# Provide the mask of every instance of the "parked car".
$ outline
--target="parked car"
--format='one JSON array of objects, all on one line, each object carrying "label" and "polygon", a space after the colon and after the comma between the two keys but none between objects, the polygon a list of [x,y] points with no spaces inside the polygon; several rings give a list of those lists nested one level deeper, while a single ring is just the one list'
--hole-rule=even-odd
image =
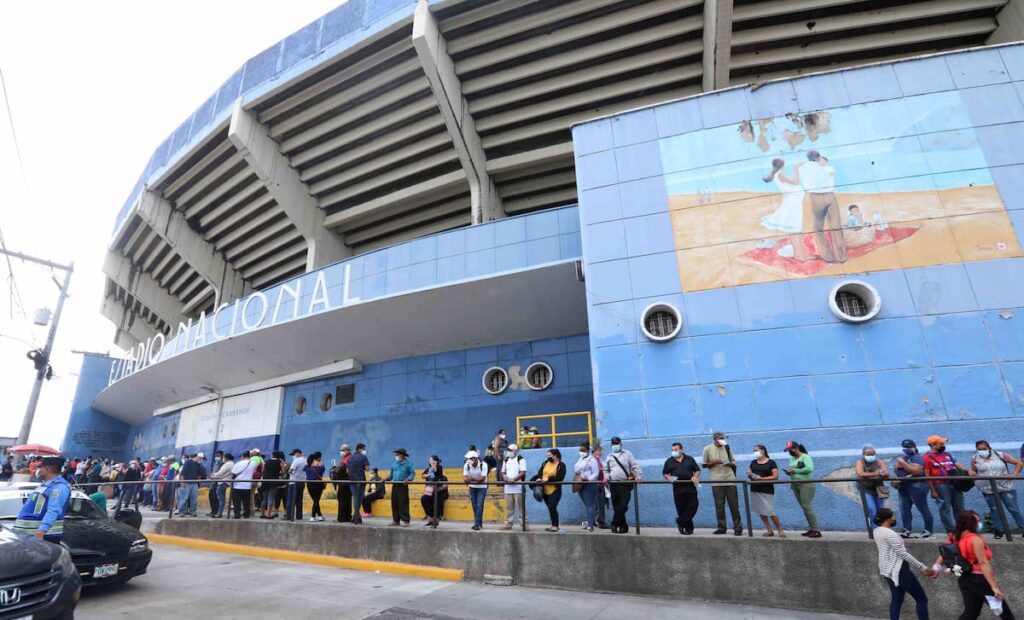
[{"label": "parked car", "polygon": [[[73,490],[64,522],[63,544],[70,549],[71,558],[84,586],[105,585],[125,582],[136,576],[146,573],[152,554],[146,537],[137,529],[109,518],[89,497],[79,490]],[[13,485],[0,488],[0,521],[14,521],[32,488],[25,485]]]},{"label": "parked car", "polygon": [[68,550],[63,546],[17,535],[0,526],[0,620],[12,620],[26,618],[40,620],[71,618],[80,596],[82,583]]}]

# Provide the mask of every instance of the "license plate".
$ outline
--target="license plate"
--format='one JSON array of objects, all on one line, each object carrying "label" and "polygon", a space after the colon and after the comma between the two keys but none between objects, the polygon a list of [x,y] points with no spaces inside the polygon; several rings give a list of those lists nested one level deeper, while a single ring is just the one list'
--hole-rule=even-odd
[{"label": "license plate", "polygon": [[116,575],[118,574],[119,564],[113,563],[115,564],[108,564],[94,567],[93,578],[103,578]]}]

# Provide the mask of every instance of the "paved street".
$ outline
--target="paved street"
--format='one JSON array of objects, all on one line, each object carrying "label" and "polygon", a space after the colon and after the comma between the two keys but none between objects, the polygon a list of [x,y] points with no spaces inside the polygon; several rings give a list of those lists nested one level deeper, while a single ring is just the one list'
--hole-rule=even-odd
[{"label": "paved street", "polygon": [[441,620],[488,618],[517,618],[570,620],[611,619],[622,620],[672,617],[715,620],[768,619],[808,620],[817,618],[839,620],[854,617],[696,602],[515,587],[488,586],[474,583],[455,583],[351,571],[185,549],[164,545],[154,545],[154,557],[148,573],[121,587],[84,592],[75,617],[81,620],[104,620],[121,617],[143,618],[216,616],[221,618],[286,617],[295,620],[345,617],[402,620],[417,618]]}]

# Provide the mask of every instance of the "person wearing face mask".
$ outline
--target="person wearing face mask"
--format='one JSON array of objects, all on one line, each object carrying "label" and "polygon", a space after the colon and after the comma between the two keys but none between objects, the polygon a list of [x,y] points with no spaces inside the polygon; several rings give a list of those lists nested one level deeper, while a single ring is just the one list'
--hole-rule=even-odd
[{"label": "person wearing face mask", "polygon": [[913,515],[912,508],[916,507],[921,514],[924,522],[924,529],[918,537],[926,539],[932,537],[933,527],[933,516],[927,502],[928,492],[928,485],[923,481],[914,481],[924,474],[924,460],[918,452],[916,444],[912,439],[904,439],[902,445],[903,454],[894,459],[893,469],[898,480],[892,484],[898,488],[901,517],[903,528],[901,536],[907,539],[913,537]]},{"label": "person wearing face mask", "polygon": [[[1013,620],[1014,616],[996,580],[994,569],[991,562],[993,555],[991,550],[979,534],[983,527],[980,516],[972,510],[959,512],[954,530],[949,536],[948,543],[956,545],[960,555],[970,566],[970,571],[963,572],[958,579],[958,584],[964,603],[964,610],[959,617],[960,620],[976,620],[991,596],[998,602],[998,608],[992,610],[1003,620]],[[943,558],[941,554],[936,559],[932,569],[937,571],[942,569]]]},{"label": "person wearing face mask", "polygon": [[893,529],[897,523],[894,514],[889,508],[880,508],[874,518],[874,522],[877,526],[874,533],[874,539],[878,552],[878,560],[879,572],[885,579],[890,591],[890,620],[899,620],[905,595],[909,593],[915,601],[918,620],[928,620],[928,598],[916,576],[912,572],[911,567],[916,568],[929,578],[935,578],[938,573],[934,568],[928,567],[908,552],[903,541]]},{"label": "person wearing face mask", "polygon": [[[957,486],[954,480],[929,480],[928,483],[932,498],[939,503],[939,516],[948,534],[955,529],[955,516],[964,510],[964,500],[963,493]],[[946,452],[946,444],[949,439],[936,435],[932,435],[926,440],[931,450],[923,456],[925,464],[925,475],[931,477],[958,477],[969,473],[968,469],[956,461],[954,457]]]},{"label": "person wearing face mask", "polygon": [[712,533],[718,535],[727,533],[725,511],[725,504],[728,502],[734,528],[734,534],[740,537],[743,533],[743,526],[740,514],[738,498],[738,491],[736,485],[727,481],[736,481],[736,464],[724,433],[716,431],[713,435],[713,443],[703,448],[702,461],[703,467],[709,470],[712,483],[712,491],[714,500],[717,523],[717,529]]},{"label": "person wearing face mask", "polygon": [[685,535],[693,535],[694,527],[693,518],[697,511],[699,504],[696,486],[700,477],[700,467],[692,457],[684,453],[681,443],[677,442],[671,445],[670,457],[664,462],[662,474],[665,480],[672,482],[673,497],[677,516],[676,522],[679,533]]},{"label": "person wearing face mask", "polygon": [[350,478],[348,466],[352,453],[349,444],[341,444],[340,449],[340,457],[331,477],[334,480],[341,481],[334,484],[336,492],[338,505],[337,514],[337,522],[353,522],[353,512],[358,513],[358,504],[353,504],[352,485],[347,482]]},{"label": "person wearing face mask", "polygon": [[557,507],[562,495],[562,485],[556,484],[549,484],[563,481],[566,474],[566,466],[562,461],[560,452],[556,447],[547,450],[547,458],[535,476],[530,480],[543,483],[543,498],[549,512],[551,525],[545,530],[549,532],[559,532],[559,516]]},{"label": "person wearing face mask", "polygon": [[[578,486],[578,492],[585,509],[587,517],[585,528],[588,532],[593,532],[596,524],[596,500],[597,494],[600,490],[597,483],[600,476],[600,462],[590,454],[590,442],[583,442],[579,449],[579,457],[574,467],[574,482],[584,483]],[[576,492],[577,484],[573,486]]]},{"label": "person wearing face mask", "polygon": [[[1013,480],[986,480],[977,482],[977,486],[982,492],[991,512],[995,539],[1000,539],[1009,528],[1009,524],[1003,522],[998,509],[998,502],[1002,502],[1006,511],[1015,522],[1020,530],[1024,533],[1024,519],[1019,508]],[[975,476],[1019,476],[1024,466],[1024,462],[1009,454],[993,450],[988,441],[980,440],[976,442],[976,455],[972,458],[970,475]],[[1011,474],[1008,465],[1013,465],[1014,469]]]},{"label": "person wearing face mask", "polygon": [[393,520],[390,526],[397,526],[408,527],[411,520],[409,510],[409,489],[408,484],[415,479],[414,469],[408,461],[409,453],[403,448],[394,449],[395,457],[387,481],[392,483],[391,498],[392,516]]},{"label": "person wearing face mask", "polygon": [[758,481],[762,484],[750,484],[750,499],[751,509],[759,515],[767,531],[761,536],[770,537],[775,535],[772,529],[770,520],[773,521],[780,537],[786,537],[775,509],[775,485],[765,483],[779,479],[779,468],[775,461],[769,458],[767,448],[759,443],[754,450],[754,459],[749,466],[747,474],[750,481]]},{"label": "person wearing face mask", "polygon": [[468,483],[470,499],[474,515],[474,524],[471,529],[475,531],[481,531],[487,487],[487,478],[489,470],[488,464],[481,460],[477,451],[469,451],[464,456],[465,460],[463,475],[464,482]]},{"label": "person wearing face mask", "polygon": [[444,505],[448,498],[447,484],[440,484],[448,481],[443,469],[440,457],[433,454],[428,460],[428,465],[421,476],[426,483],[435,483],[424,485],[424,492],[421,498],[421,505],[427,517],[426,526],[437,528],[444,513]]},{"label": "person wearing face mask", "polygon": [[502,466],[501,477],[505,481],[504,490],[506,513],[504,529],[508,530],[512,529],[518,511],[520,523],[526,531],[525,496],[522,484],[513,484],[525,480],[527,469],[526,459],[519,454],[517,443],[508,445]]},{"label": "person wearing face mask", "polygon": [[509,444],[507,437],[507,430],[502,428],[498,432],[492,441],[491,446],[495,460],[495,467],[493,467],[496,473],[496,478],[499,483],[502,479],[502,474],[501,469],[498,465],[503,463],[505,458],[505,454]]},{"label": "person wearing face mask", "polygon": [[361,507],[363,502],[366,486],[365,482],[367,473],[370,469],[370,464],[366,455],[366,445],[359,442],[356,447],[356,452],[350,456],[347,465],[348,480],[355,482],[349,485],[352,497],[352,514],[351,523],[358,525],[362,523]]},{"label": "person wearing face mask", "polygon": [[631,494],[635,483],[642,479],[642,470],[631,452],[623,448],[620,437],[616,436],[611,439],[612,451],[605,463],[605,476],[609,485],[613,514],[611,524],[611,533],[628,533],[628,521],[626,516],[628,511]]},{"label": "person wearing face mask", "polygon": [[888,490],[884,485],[884,479],[888,477],[888,470],[884,462],[878,459],[876,449],[870,444],[865,444],[862,448],[862,457],[857,461],[855,466],[856,474],[859,479],[858,486],[863,491],[868,511],[868,518],[870,523],[875,524],[875,516],[880,508],[884,508],[884,501],[888,494]]},{"label": "person wearing face mask", "polygon": [[[786,445],[785,450],[790,456],[788,466],[785,471],[793,481],[807,481],[813,479],[814,466],[813,461],[804,446],[791,439]],[[817,518],[813,505],[816,488],[813,483],[799,483],[791,484],[793,492],[805,515],[809,529],[800,535],[810,538],[822,538],[819,528]]]}]

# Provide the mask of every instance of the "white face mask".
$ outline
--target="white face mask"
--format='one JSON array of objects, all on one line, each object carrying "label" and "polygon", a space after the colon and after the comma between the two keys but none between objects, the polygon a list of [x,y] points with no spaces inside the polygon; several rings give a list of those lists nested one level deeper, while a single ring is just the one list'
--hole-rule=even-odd
[{"label": "white face mask", "polygon": [[503,433],[499,435],[499,438],[503,440],[506,439],[506,434]]},{"label": "white face mask", "polygon": [[754,457],[755,459],[759,459],[763,457],[763,453],[759,450],[754,452]]},{"label": "white face mask", "polygon": [[726,440],[724,439],[718,439],[717,442],[719,446],[724,447],[728,445]]},{"label": "white face mask", "polygon": [[590,453],[581,451],[579,454],[581,459],[589,456],[589,454]]}]

